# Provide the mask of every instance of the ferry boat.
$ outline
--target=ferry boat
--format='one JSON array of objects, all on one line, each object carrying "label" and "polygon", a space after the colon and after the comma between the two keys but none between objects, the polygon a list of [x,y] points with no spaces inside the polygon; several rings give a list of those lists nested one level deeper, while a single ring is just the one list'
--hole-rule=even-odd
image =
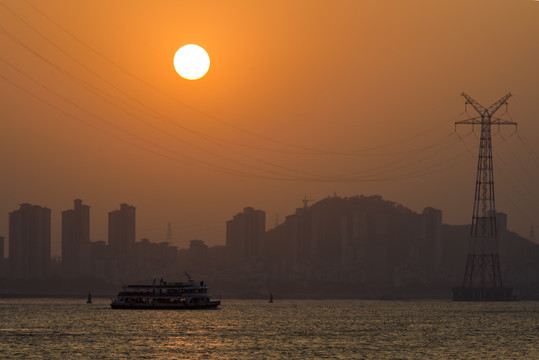
[{"label": "ferry boat", "polygon": [[122,289],[112,301],[111,306],[112,309],[173,309],[177,310],[198,309],[208,309],[217,308],[220,304],[220,300],[211,300],[211,296],[207,291],[207,287],[202,280],[198,285],[188,276],[188,283],[174,282],[165,282],[162,278],[158,286],[155,280],[152,285],[127,285],[122,287]]}]

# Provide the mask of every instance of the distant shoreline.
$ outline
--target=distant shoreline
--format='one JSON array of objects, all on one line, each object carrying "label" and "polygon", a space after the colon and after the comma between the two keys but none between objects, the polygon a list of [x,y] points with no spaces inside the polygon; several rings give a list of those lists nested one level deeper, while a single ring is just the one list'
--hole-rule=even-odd
[{"label": "distant shoreline", "polygon": [[[288,297],[277,300],[273,302],[284,301],[329,301],[327,300],[337,301],[394,301],[451,301],[451,298],[412,298],[408,299],[404,298],[397,298],[393,299],[385,298],[335,298],[337,299],[329,298],[316,298]],[[32,294],[30,295],[0,295],[0,300],[5,299],[59,299],[66,300],[68,299],[86,301],[87,297],[64,295],[46,295]],[[224,297],[220,300],[245,300],[254,301],[258,300],[263,302],[267,302],[267,299],[253,298],[240,298],[236,297],[226,298]],[[93,296],[93,299],[106,299],[110,300],[112,297],[102,296]]]}]

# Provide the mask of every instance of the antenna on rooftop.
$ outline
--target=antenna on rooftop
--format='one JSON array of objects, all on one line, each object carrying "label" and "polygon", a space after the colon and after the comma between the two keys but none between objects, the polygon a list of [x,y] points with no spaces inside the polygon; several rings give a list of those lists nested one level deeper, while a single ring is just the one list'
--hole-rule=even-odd
[{"label": "antenna on rooftop", "polygon": [[302,200],[304,207],[305,210],[308,206],[308,203],[316,200],[313,200],[307,199],[307,195],[306,194],[303,200]]},{"label": "antenna on rooftop", "polygon": [[166,240],[170,245],[172,242],[172,231],[171,224],[169,221],[167,231],[167,240]]}]

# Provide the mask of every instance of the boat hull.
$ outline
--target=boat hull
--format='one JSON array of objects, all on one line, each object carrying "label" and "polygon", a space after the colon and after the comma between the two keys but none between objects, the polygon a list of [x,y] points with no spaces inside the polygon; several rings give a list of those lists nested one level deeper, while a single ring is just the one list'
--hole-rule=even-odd
[{"label": "boat hull", "polygon": [[193,310],[212,309],[216,309],[220,305],[220,301],[212,301],[202,304],[188,304],[190,305],[182,304],[145,304],[141,303],[137,304],[111,303],[111,309],[123,309],[146,310]]}]

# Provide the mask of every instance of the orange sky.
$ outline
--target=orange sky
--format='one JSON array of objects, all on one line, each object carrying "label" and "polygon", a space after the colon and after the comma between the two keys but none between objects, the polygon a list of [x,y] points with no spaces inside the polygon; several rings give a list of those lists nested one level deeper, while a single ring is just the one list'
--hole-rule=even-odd
[{"label": "orange sky", "polygon": [[[512,91],[510,116],[519,123],[519,137],[506,127],[493,137],[497,209],[509,213],[509,227],[527,237],[531,225],[539,226],[539,122],[539,71],[539,3],[529,0],[383,1],[95,1],[44,1],[0,0],[0,99],[2,106],[0,154],[2,164],[0,214],[0,235],[8,236],[8,214],[25,201],[53,209],[53,253],[60,254],[60,212],[72,207],[72,199],[80,198],[91,207],[91,240],[106,240],[107,213],[124,202],[137,206],[137,240],[145,236],[156,242],[165,241],[168,222],[172,223],[174,244],[185,248],[191,239],[199,238],[211,245],[225,243],[225,221],[247,205],[267,211],[268,228],[300,206],[303,196],[316,200],[332,195],[378,194],[418,211],[429,205],[443,210],[445,223],[469,223],[472,210],[478,140],[468,127],[454,132],[453,122],[466,118],[462,90],[486,106]],[[206,48],[212,62],[207,76],[195,82],[178,77],[171,62],[178,47],[191,42]]]}]

